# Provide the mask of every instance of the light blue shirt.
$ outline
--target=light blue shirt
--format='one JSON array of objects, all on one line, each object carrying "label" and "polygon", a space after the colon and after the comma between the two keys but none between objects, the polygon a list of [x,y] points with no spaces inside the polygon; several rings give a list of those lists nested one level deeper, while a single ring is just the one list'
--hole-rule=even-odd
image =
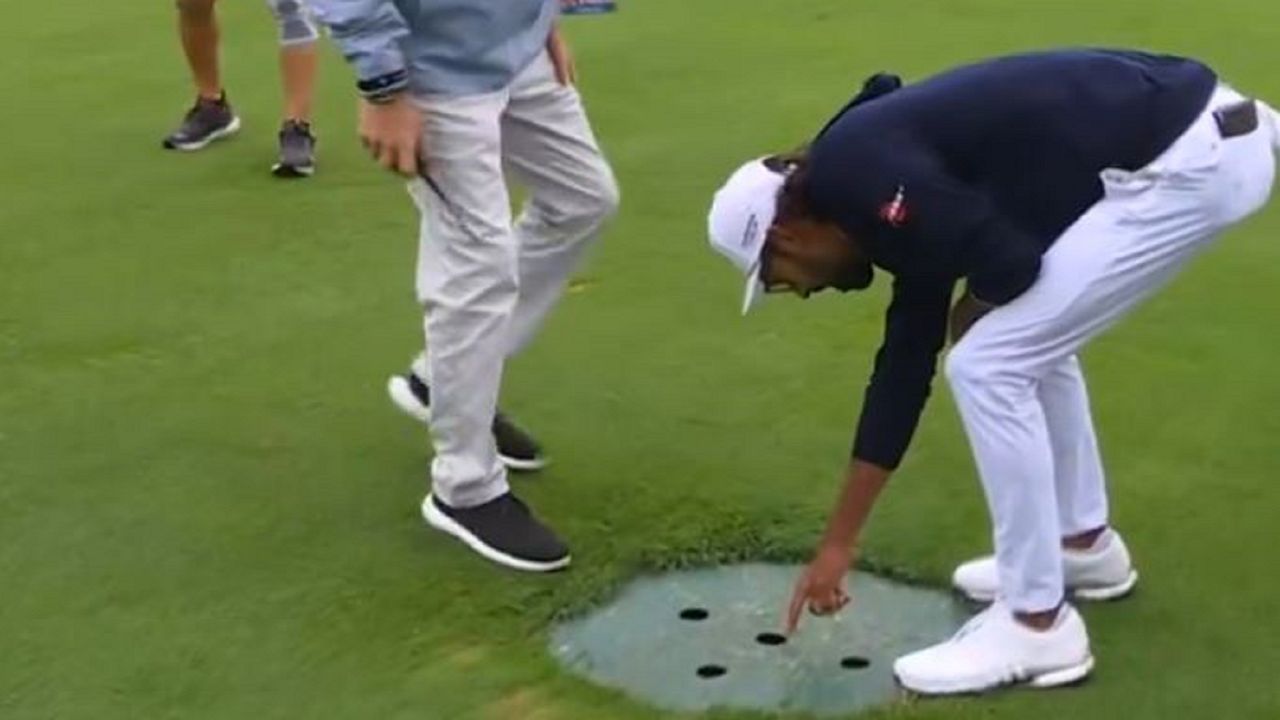
[{"label": "light blue shirt", "polygon": [[407,71],[410,90],[422,94],[467,95],[496,91],[510,84],[514,77],[542,52],[559,8],[559,0],[310,0],[315,17],[326,26],[361,80],[372,80]]}]

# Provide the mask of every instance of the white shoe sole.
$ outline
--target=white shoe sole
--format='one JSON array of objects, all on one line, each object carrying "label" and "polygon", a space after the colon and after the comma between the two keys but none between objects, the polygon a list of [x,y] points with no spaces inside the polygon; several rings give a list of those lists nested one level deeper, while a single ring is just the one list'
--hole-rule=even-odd
[{"label": "white shoe sole", "polygon": [[288,165],[277,162],[273,166],[271,171],[273,175],[279,178],[305,178],[313,176],[315,171],[314,165]]},{"label": "white shoe sole", "polygon": [[523,460],[506,456],[499,452],[498,457],[505,467],[514,472],[534,472],[544,469],[548,463],[547,459],[535,460]]},{"label": "white shoe sole", "polygon": [[425,520],[429,525],[460,540],[478,554],[495,563],[520,571],[536,573],[549,573],[566,568],[571,563],[571,556],[567,555],[561,559],[549,562],[538,562],[517,558],[490,547],[463,526],[440,511],[435,505],[432,495],[428,494],[422,505],[422,513]]},{"label": "white shoe sole", "polygon": [[959,695],[977,695],[1007,688],[1024,687],[1035,689],[1050,689],[1079,683],[1090,675],[1096,664],[1091,654],[1078,664],[1063,668],[1034,675],[1024,679],[978,687],[942,684],[926,687],[922,684],[914,686],[906,682],[895,673],[894,677],[897,684],[910,693],[924,697],[937,697]]},{"label": "white shoe sole", "polygon": [[1070,591],[1074,598],[1089,601],[1108,601],[1120,599],[1130,594],[1137,584],[1139,576],[1137,571],[1132,569],[1124,582],[1109,586],[1075,588]]},{"label": "white shoe sole", "polygon": [[1080,682],[1089,676],[1094,668],[1095,664],[1094,658],[1090,655],[1081,663],[1071,667],[1037,675],[1026,682],[1027,686],[1037,689],[1046,689],[1070,685]]},{"label": "white shoe sole", "polygon": [[387,388],[388,394],[393,403],[402,411],[418,421],[425,423],[429,422],[429,407],[421,403],[413,393],[407,380],[399,375],[393,375],[388,379]]},{"label": "white shoe sole", "polygon": [[[389,378],[387,385],[387,392],[394,405],[409,416],[423,423],[429,422],[429,408],[421,403],[411,389],[408,382],[403,376],[394,375]],[[525,460],[509,457],[498,452],[499,459],[508,470],[519,472],[532,472],[544,469],[548,464],[548,459]]]},{"label": "white shoe sole", "polygon": [[[1129,576],[1121,583],[1105,586],[1067,588],[1067,594],[1072,599],[1094,602],[1104,602],[1122,599],[1130,594],[1134,589],[1140,576],[1136,570],[1131,570]],[[959,586],[955,586],[956,590],[967,599],[976,603],[988,604],[995,601],[995,596],[982,593],[976,593],[970,590]]]},{"label": "white shoe sole", "polygon": [[241,121],[236,115],[228,126],[211,134],[202,140],[196,142],[177,144],[170,145],[170,148],[185,152],[192,152],[200,150],[206,147],[210,144],[218,140],[232,136],[240,130],[241,126]]}]

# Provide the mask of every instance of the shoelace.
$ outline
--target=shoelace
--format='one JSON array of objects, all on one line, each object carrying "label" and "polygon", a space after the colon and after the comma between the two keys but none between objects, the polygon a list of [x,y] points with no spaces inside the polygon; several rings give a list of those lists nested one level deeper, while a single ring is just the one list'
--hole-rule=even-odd
[{"label": "shoelace", "polygon": [[281,138],[292,137],[299,137],[309,139],[313,138],[309,124],[296,121],[287,121],[279,132]]}]

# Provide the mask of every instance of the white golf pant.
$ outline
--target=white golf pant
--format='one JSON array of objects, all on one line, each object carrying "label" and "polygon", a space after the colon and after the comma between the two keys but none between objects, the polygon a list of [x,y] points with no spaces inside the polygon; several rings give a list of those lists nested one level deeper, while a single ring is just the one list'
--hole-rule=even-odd
[{"label": "white golf pant", "polygon": [[1102,333],[1164,285],[1223,230],[1259,209],[1270,195],[1275,172],[1274,148],[1280,148],[1280,121],[1271,109],[1259,102],[1259,128],[1246,136],[1222,139],[1211,111],[1242,99],[1240,95],[1221,85],[1204,113],[1160,158],[1139,171],[1107,170],[1101,175],[1106,195],[1065,232],[1044,256],[1041,277],[1024,295],[984,316],[950,352],[945,367],[977,464],[992,520],[1002,599],[1016,611],[1037,612],[1054,608],[1064,599],[1061,538],[1107,524],[1108,512],[1104,475],[1077,353],[1087,342]]},{"label": "white golf pant", "polygon": [[[446,504],[460,508],[482,504],[508,491],[504,467],[499,463],[491,430],[505,358],[526,346],[564,290],[574,266],[618,206],[618,190],[611,171],[599,149],[576,90],[559,84],[545,52],[501,91],[469,96],[426,96],[414,98],[424,115],[424,153],[427,171],[449,202],[443,202],[419,179],[408,187],[422,215],[416,291],[425,312],[426,353],[414,366],[431,385],[430,426],[436,453],[431,468],[434,493]],[[504,169],[529,190],[529,198],[513,227]]]}]

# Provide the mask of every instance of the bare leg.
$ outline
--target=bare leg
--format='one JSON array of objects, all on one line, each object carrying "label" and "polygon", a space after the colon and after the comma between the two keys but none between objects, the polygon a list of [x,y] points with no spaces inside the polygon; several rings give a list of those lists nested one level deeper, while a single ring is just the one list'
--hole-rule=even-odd
[{"label": "bare leg", "polygon": [[182,44],[199,96],[206,99],[216,99],[222,96],[222,87],[219,70],[218,46],[219,42],[219,29],[214,8],[215,0],[178,0],[179,32]]},{"label": "bare leg", "polygon": [[315,80],[319,57],[317,44],[313,42],[286,46],[281,48],[280,57],[281,72],[284,94],[284,119],[310,123],[314,93]]}]

